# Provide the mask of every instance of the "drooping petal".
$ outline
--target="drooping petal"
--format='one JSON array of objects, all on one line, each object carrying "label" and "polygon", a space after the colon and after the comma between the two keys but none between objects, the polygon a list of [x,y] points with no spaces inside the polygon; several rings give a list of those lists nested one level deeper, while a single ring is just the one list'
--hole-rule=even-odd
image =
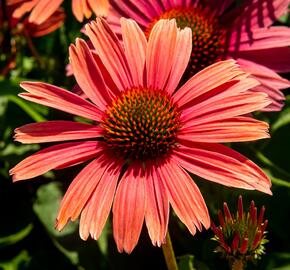
[{"label": "drooping petal", "polygon": [[79,96],[68,91],[60,88],[53,85],[48,84],[39,82],[23,82],[19,85],[23,88],[30,93],[22,93],[18,95],[27,100],[47,106],[67,112],[76,115],[93,120],[99,121],[102,117],[102,112],[95,106]]},{"label": "drooping petal", "polygon": [[36,24],[40,24],[42,23],[50,17],[59,7],[62,4],[63,0],[53,0],[55,1],[47,0],[40,0],[42,1],[38,1],[36,6],[33,9],[29,17],[29,21]]},{"label": "drooping petal", "polygon": [[173,99],[179,107],[185,106],[188,102],[189,103],[194,99],[225,83],[234,79],[238,79],[242,76],[245,76],[245,74],[239,67],[234,60],[227,60],[225,61],[221,61],[209,66],[196,74],[181,87],[178,91],[173,94]]},{"label": "drooping petal", "polygon": [[124,252],[130,253],[137,244],[144,220],[146,205],[146,190],[145,181],[146,181],[143,169],[141,164],[134,163],[128,168],[118,185],[113,206],[113,232],[115,241],[119,252],[126,251]]},{"label": "drooping petal", "polygon": [[103,180],[104,175],[107,176],[108,169],[111,165],[112,161],[108,159],[105,155],[101,155],[90,163],[78,174],[70,185],[63,198],[60,207],[57,217],[56,226],[57,230],[62,230],[69,220],[73,221],[77,219],[83,209],[94,192],[99,182],[99,181]]},{"label": "drooping petal", "polygon": [[87,141],[85,142],[71,142],[55,145],[44,149],[28,157],[19,163],[13,168],[10,170],[10,174],[13,175],[13,180],[16,181],[32,178],[43,174],[53,169],[63,168],[71,166],[77,164],[81,163],[96,156],[101,150],[99,142],[95,141]]},{"label": "drooping petal", "polygon": [[163,182],[166,188],[169,199],[170,204],[172,205],[173,209],[182,222],[186,225],[190,232],[194,235],[196,231],[196,226],[200,231],[202,228],[202,224],[205,228],[209,228],[210,224],[210,220],[207,208],[203,198],[198,188],[194,182],[188,174],[173,160],[166,160],[156,167],[156,171],[160,178]]},{"label": "drooping petal", "polygon": [[259,50],[245,51],[241,51],[237,53],[232,53],[232,57],[237,58],[242,58],[256,63],[262,65],[277,72],[281,72],[281,73],[290,71],[290,47],[285,47],[274,48]]},{"label": "drooping petal", "polygon": [[156,165],[152,162],[147,161],[146,164],[146,171],[148,171],[145,183],[146,184],[147,202],[145,214],[145,218],[147,229],[153,245],[161,246],[164,242],[166,236],[168,224],[169,216],[169,202],[166,188],[165,187],[163,181],[157,173],[155,169]]},{"label": "drooping petal", "polygon": [[234,0],[209,0],[208,3],[208,4],[216,15],[219,16],[223,14],[225,10],[231,6],[234,2]]},{"label": "drooping petal", "polygon": [[244,4],[239,7],[231,12],[226,16],[230,17],[234,17],[236,19],[234,23],[231,24],[232,28],[239,32],[245,29],[250,32],[251,30],[256,28],[267,27],[271,25],[279,18],[284,14],[286,14],[289,5],[288,1],[282,0],[263,1],[257,0],[247,0]]},{"label": "drooping petal", "polygon": [[283,93],[282,93],[281,89],[290,88],[290,81],[281,77],[277,73],[270,69],[264,66],[258,64],[251,61],[239,58],[237,60],[238,62],[244,70],[249,72],[256,79],[262,84],[256,87],[252,88],[251,91],[263,92],[266,93],[271,101],[270,105],[263,109],[265,111],[280,111],[283,106],[285,98]]},{"label": "drooping petal", "polygon": [[146,38],[144,34],[135,21],[122,18],[121,19],[122,34],[124,46],[126,58],[127,58],[130,69],[132,76],[133,82],[135,86],[140,86],[144,85],[144,71],[146,54],[147,44]]},{"label": "drooping petal", "polygon": [[96,18],[96,22],[94,21],[86,25],[86,32],[94,46],[97,53],[119,89],[119,90],[123,90],[134,86],[132,80],[128,63],[123,49],[116,35],[112,31],[104,20],[100,18]]},{"label": "drooping petal", "polygon": [[71,45],[69,50],[70,54],[70,62],[72,66],[73,72],[77,82],[86,95],[102,110],[104,111],[107,105],[111,103],[111,98],[107,90],[107,87],[105,83],[100,70],[89,48],[84,40],[78,39],[76,41],[76,46]]},{"label": "drooping petal", "polygon": [[72,140],[94,138],[102,136],[102,129],[98,126],[81,123],[69,121],[63,121],[59,120],[57,121],[51,121],[36,123],[28,124],[21,127],[15,129],[15,133],[14,137],[16,141],[23,143],[41,143]]},{"label": "drooping petal", "polygon": [[280,26],[275,26],[273,27],[252,29],[250,33],[246,31],[239,33],[234,32],[231,36],[230,43],[227,49],[231,52],[242,51],[256,50],[273,48],[285,47],[290,45],[290,30],[288,27]]},{"label": "drooping petal", "polygon": [[147,84],[148,87],[155,89],[164,89],[170,73],[173,63],[177,41],[177,37],[178,31],[175,20],[159,20],[154,26],[151,32],[149,37],[146,58]]},{"label": "drooping petal", "polygon": [[235,151],[223,145],[211,143],[212,144],[198,143],[190,141],[179,141],[182,145],[176,150],[174,150],[174,154],[172,157],[175,161],[187,170],[201,177],[214,182],[228,186],[246,189],[255,189],[272,195],[270,188],[271,184],[270,180],[260,168],[247,158]]},{"label": "drooping petal", "polygon": [[[87,239],[89,235],[96,240],[99,238],[104,227],[107,219],[110,212],[116,188],[122,166],[118,163],[114,162],[104,173],[98,183],[92,195],[88,200],[81,214],[79,232],[80,230],[80,235],[83,240]],[[107,162],[110,164],[113,162],[109,161]]]},{"label": "drooping petal", "polygon": [[269,125],[265,122],[260,121],[253,119],[249,117],[232,117],[234,118],[223,119],[222,121],[216,120],[218,121],[207,122],[200,124],[195,124],[192,120],[192,126],[180,129],[178,134],[178,138],[182,140],[186,140],[198,142],[215,143],[238,142],[249,141],[261,139],[271,137],[268,133]]}]

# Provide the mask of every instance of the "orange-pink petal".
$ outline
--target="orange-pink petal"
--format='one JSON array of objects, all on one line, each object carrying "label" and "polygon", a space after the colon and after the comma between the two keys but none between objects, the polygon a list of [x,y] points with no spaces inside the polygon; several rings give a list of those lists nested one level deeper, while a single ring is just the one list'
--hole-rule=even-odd
[{"label": "orange-pink petal", "polygon": [[271,183],[269,179],[261,169],[246,157],[227,147],[219,144],[209,143],[197,143],[189,141],[179,141],[182,145],[176,150],[174,150],[173,160],[189,171],[199,176],[214,182],[228,186],[247,189],[256,189],[265,193],[272,194],[270,189]]},{"label": "orange-pink petal", "polygon": [[[119,179],[122,166],[123,165],[119,163],[115,162],[105,171],[88,201],[84,207],[81,214],[79,232],[80,230],[80,235],[83,240],[86,240],[90,235],[93,239],[97,240],[100,236],[110,212],[118,180]],[[108,165],[112,163],[111,161],[108,161]]]},{"label": "orange-pink petal", "polygon": [[133,85],[129,67],[124,51],[116,35],[112,31],[104,20],[100,18],[95,19],[97,20],[86,25],[86,32],[94,46],[95,49],[101,60],[108,71],[119,90],[123,90],[132,87]]},{"label": "orange-pink petal", "polygon": [[27,100],[47,106],[69,113],[76,115],[93,120],[98,121],[102,118],[102,111],[92,104],[79,96],[68,91],[60,88],[53,85],[48,84],[39,82],[23,82],[19,85],[23,88],[30,93],[22,93],[18,95]]},{"label": "orange-pink petal", "polygon": [[144,85],[144,72],[146,53],[147,46],[147,42],[146,38],[144,34],[135,21],[121,18],[122,35],[125,53],[129,66],[132,75],[132,79],[135,86],[140,86]]},{"label": "orange-pink petal", "polygon": [[87,141],[85,142],[71,142],[55,145],[44,149],[28,157],[19,163],[13,168],[10,170],[10,174],[13,175],[13,180],[16,181],[28,179],[41,175],[53,169],[63,168],[67,167],[84,162],[92,158],[97,155],[100,150],[100,143],[96,141]]},{"label": "orange-pink petal", "polygon": [[111,98],[108,91],[100,70],[90,50],[85,41],[81,39],[76,39],[76,46],[71,45],[69,51],[70,56],[70,60],[75,78],[80,87],[89,99],[93,102],[102,110],[106,110],[107,105],[111,103]]},{"label": "orange-pink petal", "polygon": [[56,121],[49,121],[37,123],[28,124],[15,129],[15,133],[14,137],[16,141],[23,143],[41,143],[61,141],[74,140],[82,139],[95,138],[102,136],[102,129],[98,126],[82,123],[67,121],[58,120]]},{"label": "orange-pink petal", "polygon": [[113,206],[113,228],[114,238],[119,252],[126,251],[124,252],[131,253],[134,248],[137,244],[141,231],[144,220],[147,196],[145,181],[146,181],[144,172],[141,164],[137,163],[133,163],[127,170],[118,185]]},{"label": "orange-pink petal", "polygon": [[145,214],[145,218],[147,229],[153,245],[161,246],[164,243],[167,231],[169,216],[169,202],[168,198],[167,191],[164,185],[163,180],[156,172],[155,166],[158,165],[154,162],[149,162],[149,160],[146,164],[146,181],[145,181],[147,197],[147,202]]},{"label": "orange-pink petal", "polygon": [[173,63],[177,41],[177,37],[178,31],[175,20],[161,20],[155,24],[151,32],[149,37],[147,50],[146,57],[147,85],[149,87],[155,89],[164,89],[170,73]]},{"label": "orange-pink petal", "polygon": [[210,220],[208,211],[202,195],[199,190],[197,186],[192,179],[185,170],[178,165],[174,160],[167,160],[158,164],[160,165],[156,167],[156,171],[160,178],[163,182],[166,188],[169,199],[170,204],[172,205],[173,209],[182,222],[186,225],[190,232],[194,235],[197,227],[201,232],[202,228],[202,224],[205,228],[209,228],[210,224]]},{"label": "orange-pink petal", "polygon": [[105,155],[100,155],[100,156],[87,165],[75,178],[71,184],[66,192],[64,197],[61,203],[56,223],[56,227],[58,230],[62,230],[69,220],[76,220],[92,195],[96,188],[99,182],[102,178],[110,166],[111,162]]}]

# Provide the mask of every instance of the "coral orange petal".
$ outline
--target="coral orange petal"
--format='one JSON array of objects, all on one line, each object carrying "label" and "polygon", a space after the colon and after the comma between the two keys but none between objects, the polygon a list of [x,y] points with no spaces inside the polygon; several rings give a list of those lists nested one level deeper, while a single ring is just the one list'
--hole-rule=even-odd
[{"label": "coral orange petal", "polygon": [[81,239],[86,240],[90,234],[92,238],[96,240],[99,238],[102,231],[104,227],[111,209],[112,204],[115,193],[116,188],[120,174],[122,166],[122,164],[113,162],[113,164],[105,171],[96,188],[93,192],[93,195],[90,197],[81,214],[80,223],[80,228],[79,228]]},{"label": "coral orange petal", "polygon": [[107,92],[107,87],[104,81],[100,70],[94,59],[92,54],[90,50],[85,41],[81,39],[76,39],[76,46],[71,45],[69,50],[70,60],[76,81],[89,99],[93,102],[102,110],[106,110],[106,106],[111,103],[111,98],[108,91]]},{"label": "coral orange petal", "polygon": [[40,1],[39,1],[32,11],[29,17],[29,22],[37,24],[41,24],[42,23],[46,20],[59,8],[63,1],[64,0],[52,0],[54,1],[48,0],[42,0]]},{"label": "coral orange petal", "polygon": [[159,176],[163,181],[166,188],[170,203],[172,205],[173,209],[182,222],[186,225],[190,232],[194,235],[196,231],[196,226],[201,232],[202,228],[202,223],[205,228],[209,228],[210,224],[210,220],[207,208],[203,198],[198,188],[190,176],[178,164],[173,160],[167,160],[161,163],[157,166],[156,170]]},{"label": "coral orange petal", "polygon": [[144,71],[146,54],[147,44],[146,38],[144,34],[135,21],[130,20],[126,20],[122,18],[121,19],[122,33],[125,53],[130,69],[132,76],[133,82],[135,86],[144,85]]},{"label": "coral orange petal", "polygon": [[[235,117],[233,118],[224,119],[192,126],[186,128],[182,128],[178,134],[178,138],[182,140],[188,140],[198,142],[217,143],[236,142],[249,141],[261,139],[265,138],[269,138],[268,130],[269,126],[267,123],[253,119],[249,117]],[[191,122],[194,124],[194,121]]]},{"label": "coral orange petal", "polygon": [[14,137],[16,141],[27,144],[28,143],[41,143],[61,141],[74,140],[82,139],[95,138],[102,136],[102,129],[98,126],[75,122],[71,121],[66,121],[58,120],[56,121],[49,121],[37,123],[28,124],[15,129],[15,135]]},{"label": "coral orange petal", "polygon": [[99,182],[102,178],[104,174],[108,169],[110,163],[104,155],[100,155],[100,156],[87,165],[82,171],[78,174],[70,185],[61,203],[59,211],[57,218],[56,227],[58,230],[62,230],[62,229],[67,223],[70,220],[74,221],[78,217],[92,195]]},{"label": "coral orange petal", "polygon": [[160,246],[164,243],[168,225],[169,215],[169,202],[167,192],[162,179],[157,175],[155,167],[155,161],[146,163],[146,170],[148,170],[148,174],[145,182],[146,186],[147,200],[147,204],[145,214],[145,220],[149,235],[154,246],[155,245]]},{"label": "coral orange petal", "polygon": [[164,89],[170,73],[173,63],[177,41],[177,31],[175,19],[168,22],[164,20],[154,26],[149,37],[146,58],[147,82],[147,86],[153,89]]},{"label": "coral orange petal", "polygon": [[93,44],[95,49],[101,60],[119,89],[120,90],[124,90],[133,86],[133,82],[131,76],[129,66],[123,49],[117,37],[103,20],[97,17],[97,22],[92,22],[86,25],[86,32]]},{"label": "coral orange petal", "polygon": [[113,228],[114,238],[119,252],[125,251],[129,254],[137,244],[141,231],[144,220],[146,205],[146,192],[145,177],[141,163],[135,163],[130,165],[118,185],[113,206]]},{"label": "coral orange petal", "polygon": [[175,53],[173,57],[173,60],[171,72],[167,82],[165,90],[170,94],[174,94],[173,93],[178,85],[186,69],[191,55],[192,47],[192,42],[190,42],[192,39],[192,33],[190,28],[185,28],[178,33],[177,42],[175,50]]},{"label": "coral orange petal", "polygon": [[28,157],[19,163],[13,168],[10,170],[10,174],[13,175],[13,180],[16,181],[32,178],[38,176],[47,172],[53,169],[62,168],[68,167],[85,161],[97,155],[100,151],[99,142],[95,141],[86,141],[84,142],[71,142],[55,145],[44,149]]},{"label": "coral orange petal", "polygon": [[234,79],[239,79],[240,76],[245,76],[245,74],[239,67],[234,60],[227,60],[225,61],[221,61],[211,65],[199,72],[186,82],[173,96],[174,101],[178,104],[179,107],[183,108],[194,99],[212,90],[221,85]]},{"label": "coral orange petal", "polygon": [[256,189],[266,193],[271,194],[270,187],[271,186],[269,178],[263,173],[261,169],[247,158],[235,151],[225,146],[218,144],[197,143],[188,141],[181,141],[179,142],[184,145],[174,152],[173,159],[186,169],[191,172],[199,176],[214,182],[222,184],[227,186],[248,189]]},{"label": "coral orange petal", "polygon": [[22,93],[18,95],[27,100],[57,109],[61,110],[68,113],[76,115],[93,120],[99,121],[102,118],[103,112],[94,105],[84,99],[79,97],[79,96],[61,88],[49,84],[37,82],[23,82],[19,85],[23,88],[30,93]]}]

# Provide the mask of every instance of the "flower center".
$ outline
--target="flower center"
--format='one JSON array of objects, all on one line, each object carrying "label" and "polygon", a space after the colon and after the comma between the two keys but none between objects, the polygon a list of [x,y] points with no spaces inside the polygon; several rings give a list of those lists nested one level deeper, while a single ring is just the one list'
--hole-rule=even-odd
[{"label": "flower center", "polygon": [[190,27],[192,31],[192,51],[191,56],[185,75],[187,78],[192,76],[197,72],[219,60],[223,53],[223,31],[219,24],[218,19],[213,16],[210,12],[196,7],[177,7],[164,12],[161,16],[153,21],[147,28],[146,32],[148,36],[154,25],[159,19],[171,19],[175,18],[178,27],[182,29],[186,27]]},{"label": "flower center", "polygon": [[176,135],[180,125],[178,109],[167,94],[162,91],[144,88],[135,88],[124,91],[120,97],[116,98],[106,112],[102,125],[104,129],[104,139],[108,146],[119,156],[123,156],[128,159],[137,159],[142,160],[151,159],[165,154],[176,145]]}]

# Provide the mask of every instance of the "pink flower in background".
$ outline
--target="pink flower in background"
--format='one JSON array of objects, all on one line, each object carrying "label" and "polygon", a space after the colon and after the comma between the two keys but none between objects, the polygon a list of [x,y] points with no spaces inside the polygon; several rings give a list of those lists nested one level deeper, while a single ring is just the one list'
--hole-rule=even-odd
[{"label": "pink flower in background", "polygon": [[[46,35],[54,31],[60,27],[63,23],[65,19],[65,14],[62,8],[57,9],[47,17],[47,20],[39,24],[34,24],[36,23],[31,22],[26,18],[21,17],[17,18],[13,18],[12,14],[19,8],[21,4],[20,1],[15,1],[12,5],[12,0],[10,4],[6,9],[6,15],[9,20],[9,27],[11,28],[12,34],[23,34],[27,35],[31,37],[38,37]],[[0,15],[0,29],[2,24],[2,9]],[[0,2],[0,8],[2,8]]]},{"label": "pink flower in background", "polygon": [[199,72],[180,87],[179,83],[188,63],[192,49],[192,34],[189,28],[181,30],[177,28],[175,20],[162,20],[154,25],[147,40],[144,33],[133,20],[121,19],[123,46],[104,20],[97,19],[86,26],[86,32],[96,51],[92,52],[84,40],[78,39],[70,48],[70,60],[77,83],[89,99],[88,101],[75,94],[55,86],[38,82],[23,82],[20,86],[28,92],[19,95],[25,99],[92,120],[93,124],[88,124],[70,121],[51,121],[26,125],[16,129],[15,140],[24,143],[39,143],[71,141],[48,147],[23,160],[10,171],[15,181],[33,178],[54,169],[61,169],[92,160],[74,179],[63,198],[57,218],[56,228],[60,230],[71,220],[76,220],[80,215],[80,237],[85,240],[90,236],[95,239],[99,238],[112,206],[113,210],[113,233],[119,251],[131,252],[137,244],[144,220],[153,244],[159,246],[163,243],[167,230],[170,205],[192,234],[196,234],[196,229],[209,228],[210,221],[206,205],[198,188],[187,172],[191,172],[201,177],[227,186],[261,191],[270,194],[271,183],[267,176],[251,161],[237,152],[221,144],[227,142],[239,142],[268,138],[268,124],[245,116],[253,111],[260,110],[270,103],[266,94],[250,91],[260,83],[246,75],[232,59],[216,63]]},{"label": "pink flower in background", "polygon": [[[63,0],[7,0],[8,5],[18,3],[20,7],[13,12],[13,17],[18,18],[22,17],[26,12],[31,12],[29,16],[29,21],[36,24],[40,24],[46,21],[60,6],[63,2]],[[81,22],[86,18],[90,18],[92,16],[92,12],[98,16],[106,16],[108,12],[109,6],[108,0],[72,0],[72,11],[77,20]]]},{"label": "pink flower in background", "polygon": [[235,58],[244,70],[260,81],[261,85],[252,90],[256,91],[262,91],[268,94],[272,102],[264,111],[276,111],[281,110],[285,98],[281,90],[290,87],[290,82],[277,74],[277,72],[290,72],[290,29],[283,26],[271,26],[275,20],[288,11],[289,0],[248,0],[243,6],[232,9],[234,5],[234,0],[166,0],[156,1],[134,0],[111,0],[112,11],[108,14],[108,21],[115,31],[120,34],[120,17],[133,18],[148,35],[154,24],[160,19],[168,19],[175,18],[179,27],[183,28],[188,25],[193,31],[192,40],[193,48],[186,78],[209,65],[220,60],[230,58]]}]

